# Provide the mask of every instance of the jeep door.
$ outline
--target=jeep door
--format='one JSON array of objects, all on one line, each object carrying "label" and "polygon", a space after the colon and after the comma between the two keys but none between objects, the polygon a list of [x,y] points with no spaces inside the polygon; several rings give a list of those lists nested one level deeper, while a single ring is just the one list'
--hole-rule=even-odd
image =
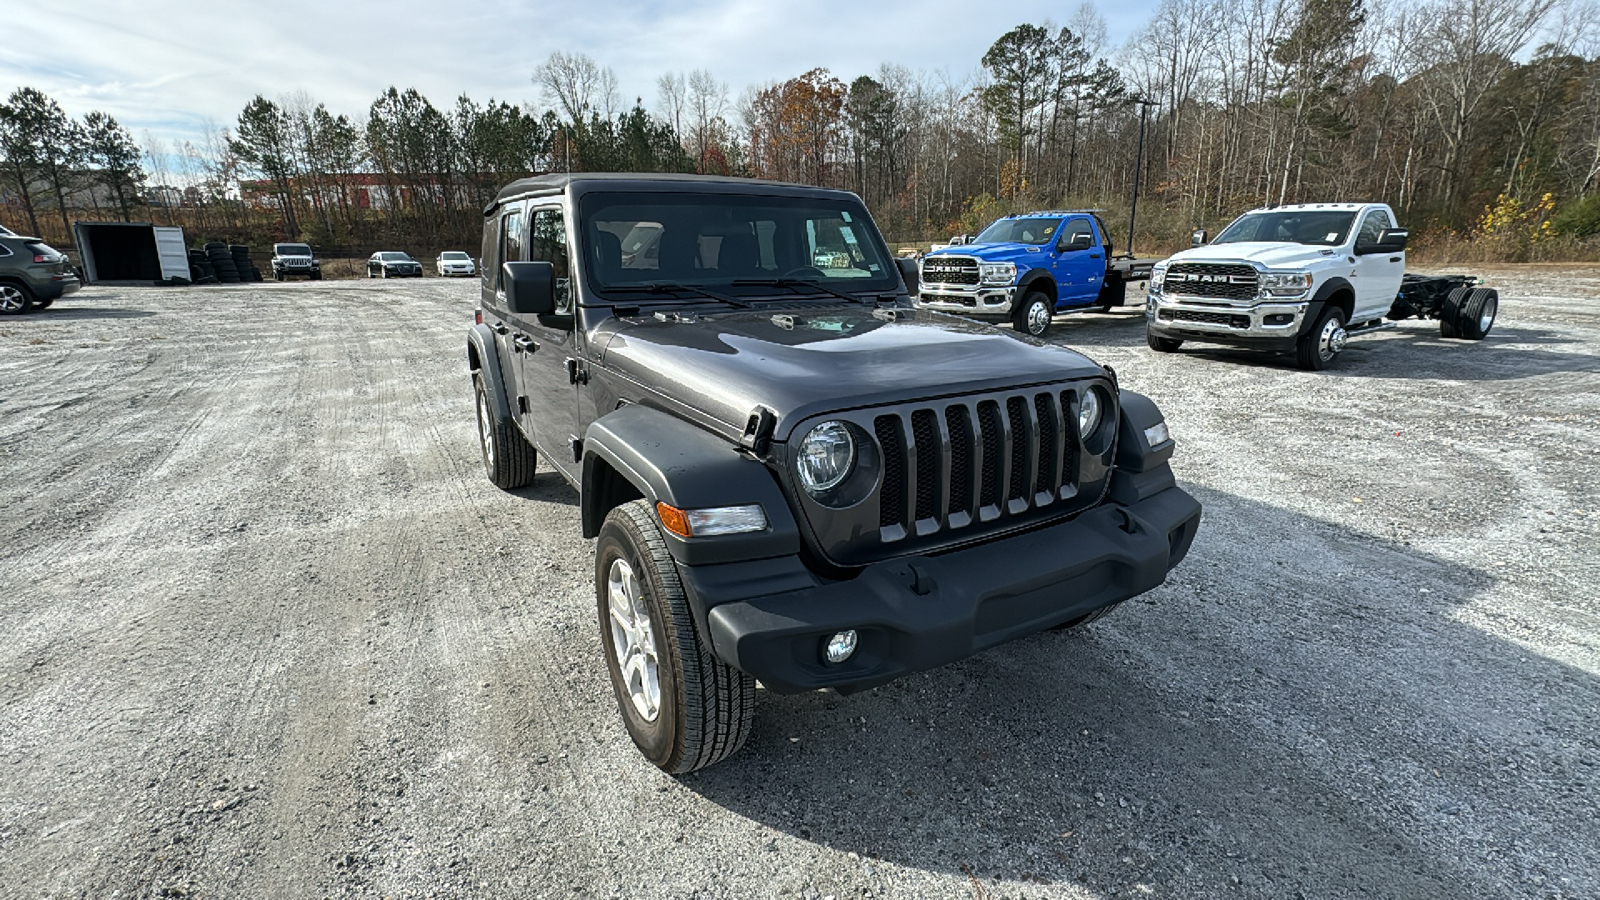
[{"label": "jeep door", "polygon": [[587,373],[578,344],[579,333],[576,327],[575,293],[571,281],[570,245],[564,212],[558,202],[534,201],[528,209],[528,238],[523,259],[551,262],[555,276],[555,310],[554,314],[513,318],[515,357],[520,368],[520,402],[525,408],[524,427],[546,459],[575,484],[580,473],[574,457],[580,436],[578,426],[578,388]]},{"label": "jeep door", "polygon": [[1083,305],[1094,302],[1098,297],[1105,268],[1104,249],[1096,227],[1087,216],[1073,216],[1066,220],[1058,233],[1054,247],[1056,258],[1052,267],[1058,287],[1059,297],[1058,307]]},{"label": "jeep door", "polygon": [[[505,299],[502,270],[496,263],[491,276],[484,280],[481,301],[485,314],[485,323],[494,333],[502,380],[511,412],[525,432],[531,435],[525,420],[526,404],[519,404],[521,370],[517,358],[520,352],[513,329],[513,322]],[[492,241],[495,260],[522,260],[526,238],[524,204],[513,202],[501,207],[497,224],[486,237],[486,244]]]},{"label": "jeep door", "polygon": [[1363,252],[1366,246],[1377,242],[1383,231],[1395,227],[1392,217],[1385,208],[1373,208],[1364,214],[1357,230],[1353,247],[1355,258],[1355,307],[1352,321],[1359,322],[1380,317],[1389,311],[1399,291],[1404,271],[1404,253],[1381,253]]}]

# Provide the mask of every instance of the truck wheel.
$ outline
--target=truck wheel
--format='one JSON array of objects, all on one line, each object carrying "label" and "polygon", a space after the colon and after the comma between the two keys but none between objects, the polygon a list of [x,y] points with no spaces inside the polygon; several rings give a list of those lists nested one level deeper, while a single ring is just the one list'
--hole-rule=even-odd
[{"label": "truck wheel", "polygon": [[485,382],[481,374],[474,374],[475,403],[482,455],[487,475],[492,483],[504,490],[527,486],[535,478],[537,451],[511,422],[496,421]]},{"label": "truck wheel", "polygon": [[1184,342],[1180,339],[1174,339],[1162,337],[1147,331],[1147,344],[1153,350],[1164,353],[1172,353],[1178,351]]},{"label": "truck wheel", "polygon": [[1451,291],[1441,305],[1440,314],[1440,333],[1443,338],[1457,338],[1461,336],[1458,323],[1461,312],[1467,298],[1471,292],[1471,288],[1461,287]]},{"label": "truck wheel", "polygon": [[1013,323],[1015,330],[1025,333],[1037,338],[1042,338],[1049,330],[1054,312],[1054,305],[1045,293],[1037,291],[1031,291],[1024,296],[1022,302],[1013,315]]},{"label": "truck wheel", "polygon": [[736,752],[751,734],[755,699],[755,681],[751,676],[717,660],[698,636],[681,581],[649,502],[636,499],[612,509],[600,530],[596,550],[597,608],[608,672],[626,728],[645,758],[669,774],[683,774],[717,763]]},{"label": "truck wheel", "polygon": [[0,283],[0,315],[18,315],[27,311],[33,303],[31,294],[26,287],[7,283]]},{"label": "truck wheel", "polygon": [[1497,315],[1498,305],[1498,293],[1495,289],[1479,288],[1473,290],[1461,307],[1458,315],[1456,328],[1461,338],[1469,340],[1481,340],[1487,336],[1492,329]]},{"label": "truck wheel", "polygon": [[322,276],[320,271],[314,271],[309,275],[309,280],[316,281],[322,280]]},{"label": "truck wheel", "polygon": [[1309,371],[1319,371],[1328,367],[1342,350],[1347,339],[1343,312],[1335,306],[1327,306],[1317,320],[1313,328],[1298,341],[1296,348],[1297,361],[1300,368]]}]

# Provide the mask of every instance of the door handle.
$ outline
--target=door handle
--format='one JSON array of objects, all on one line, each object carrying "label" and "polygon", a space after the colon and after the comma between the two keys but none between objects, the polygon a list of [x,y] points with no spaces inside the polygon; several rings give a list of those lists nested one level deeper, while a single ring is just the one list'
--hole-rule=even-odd
[{"label": "door handle", "polygon": [[1402,257],[1397,256],[1389,258],[1389,262],[1393,263],[1397,263],[1402,261]]},{"label": "door handle", "polygon": [[526,335],[519,334],[514,337],[512,342],[515,350],[530,353],[535,352],[538,348],[537,342],[532,338]]},{"label": "door handle", "polygon": [[1090,254],[1090,258],[1095,259],[1100,259],[1102,254],[1097,253]]}]

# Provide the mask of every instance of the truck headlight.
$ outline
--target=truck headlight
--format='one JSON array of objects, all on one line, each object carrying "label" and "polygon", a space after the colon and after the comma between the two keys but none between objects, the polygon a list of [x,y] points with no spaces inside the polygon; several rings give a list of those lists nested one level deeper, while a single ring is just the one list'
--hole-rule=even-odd
[{"label": "truck headlight", "polygon": [[1148,289],[1149,293],[1158,295],[1162,293],[1164,282],[1164,278],[1167,268],[1167,263],[1163,262],[1153,266],[1148,283]]},{"label": "truck headlight", "polygon": [[849,428],[842,422],[827,420],[809,431],[799,444],[797,456],[797,469],[802,486],[813,496],[821,495],[838,486],[851,473],[856,457],[856,445]]},{"label": "truck headlight", "polygon": [[980,263],[980,276],[982,284],[991,285],[1008,285],[1015,279],[1016,271],[1015,263]]},{"label": "truck headlight", "polygon": [[1261,276],[1260,286],[1269,294],[1281,296],[1291,296],[1304,293],[1310,288],[1313,279],[1311,273],[1268,273]]}]

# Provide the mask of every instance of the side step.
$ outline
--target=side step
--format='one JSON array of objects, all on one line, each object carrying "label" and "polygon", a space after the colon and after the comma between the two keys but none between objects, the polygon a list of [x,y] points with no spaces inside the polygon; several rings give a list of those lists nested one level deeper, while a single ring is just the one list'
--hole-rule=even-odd
[{"label": "side step", "polygon": [[1361,327],[1346,328],[1346,336],[1353,337],[1379,331],[1393,329],[1397,327],[1396,323],[1377,320],[1376,324],[1368,324]]}]

